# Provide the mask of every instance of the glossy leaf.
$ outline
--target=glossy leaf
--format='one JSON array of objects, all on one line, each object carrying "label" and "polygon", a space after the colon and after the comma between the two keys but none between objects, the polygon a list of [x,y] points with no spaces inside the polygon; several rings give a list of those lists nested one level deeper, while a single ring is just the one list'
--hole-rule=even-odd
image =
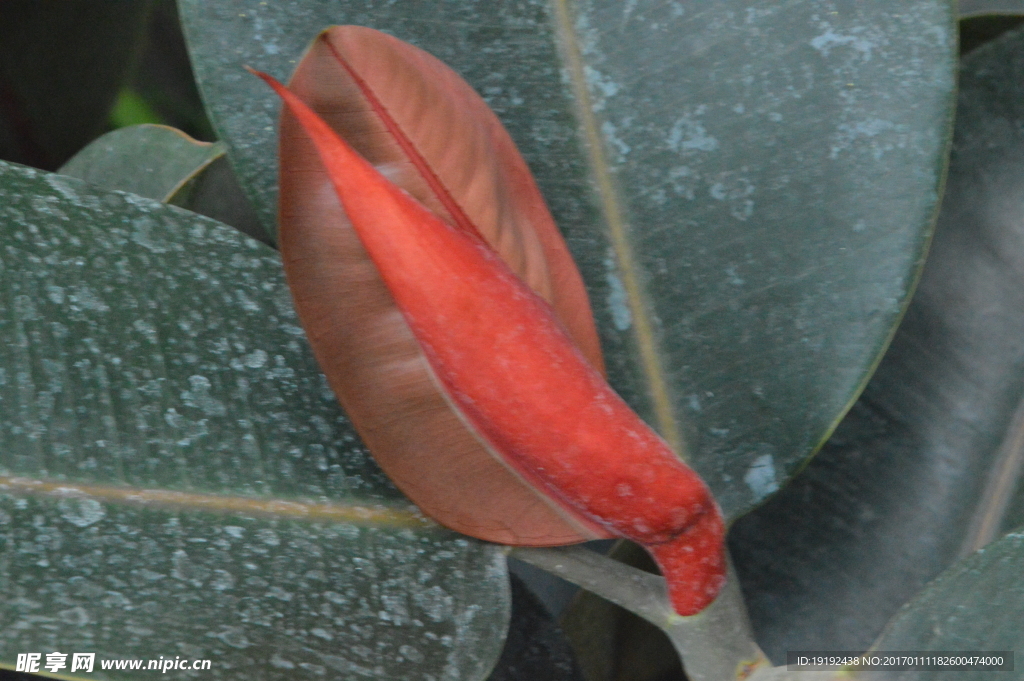
[{"label": "glossy leaf", "polygon": [[[953,566],[932,583],[912,602],[901,610],[874,646],[874,650],[949,651],[1020,651],[1024,642],[1024,632],[1019,625],[1024,611],[1024,583],[1021,579],[1021,565],[1024,560],[1024,534],[1011,534]],[[1006,671],[974,671],[962,670],[950,671],[865,673],[856,677],[870,681],[896,679],[900,681],[973,681],[1009,675]],[[1019,676],[1019,658],[1013,662],[1015,671],[1008,676]]]},{"label": "glossy leaf", "polygon": [[1024,14],[1024,3],[1019,0],[960,0],[958,6],[961,17],[989,16],[994,15],[1017,15]]},{"label": "glossy leaf", "polygon": [[232,227],[253,238],[268,243],[266,236],[252,206],[242,191],[227,157],[222,154],[185,180],[176,192],[167,199],[169,203],[217,220]]},{"label": "glossy leaf", "polygon": [[779,663],[787,650],[858,650],[869,646],[895,611],[950,564],[1024,521],[1021,491],[1013,502],[1023,462],[1021,397],[1024,384],[1024,168],[1024,33],[1017,31],[971,53],[963,60],[954,147],[938,227],[919,288],[888,352],[862,396],[819,455],[781,494],[732,526],[730,543],[762,647]]},{"label": "glossy leaf", "polygon": [[188,179],[224,154],[223,146],[197,141],[176,129],[159,125],[138,125],[112,131],[92,141],[59,169],[59,173],[81,179],[106,188],[127,191],[162,202],[168,201]]},{"label": "glossy leaf", "polygon": [[160,125],[140,125],[115,130],[100,137],[81,150],[58,171],[63,174],[85,180],[106,188],[126,191],[181,207],[227,224],[254,238],[265,238],[256,216],[240,189],[224,153],[224,145],[196,141],[179,130]]},{"label": "glossy leaf", "polygon": [[[491,541],[520,544],[561,544],[608,535],[574,521],[494,457],[453,409],[431,376],[422,351],[334,195],[330,179],[309,140],[293,117],[286,114],[282,124],[280,245],[291,290],[318,359],[343,405],[383,469],[425,512],[451,528]],[[585,289],[526,166],[495,116],[458,76],[431,56],[381,33],[356,27],[336,27],[317,38],[292,78],[291,87],[366,159],[385,170],[389,178],[439,216],[481,234],[533,289],[554,305],[559,317],[594,366],[604,366]]]},{"label": "glossy leaf", "polygon": [[[17,653],[36,650],[95,651],[99,659],[181,657],[212,659],[212,678],[313,679],[328,675],[375,679],[485,678],[498,655],[508,616],[508,584],[503,557],[497,549],[438,528],[418,514],[361,450],[306,345],[281,274],[280,258],[271,249],[215,222],[135,195],[105,191],[66,177],[0,164],[0,404],[0,518],[6,550],[0,574],[7,595],[0,606],[0,658],[10,667]],[[96,672],[83,678],[127,678],[134,672]]]},{"label": "glossy leaf", "polygon": [[705,7],[682,3],[625,3],[609,0],[574,3],[429,3],[385,5],[361,0],[294,4],[185,0],[180,7],[195,69],[214,122],[267,225],[273,224],[277,170],[273,165],[277,104],[259,86],[238,76],[243,62],[284,79],[312,35],[330,23],[360,24],[386,31],[437,56],[469,81],[498,113],[533,170],[590,289],[612,385],[675,446],[710,485],[729,518],[758,504],[801,466],[850,405],[893,331],[923,256],[942,174],[951,118],[955,43],[953,4],[940,0],[905,0],[883,4],[804,1],[760,6],[729,0]]}]

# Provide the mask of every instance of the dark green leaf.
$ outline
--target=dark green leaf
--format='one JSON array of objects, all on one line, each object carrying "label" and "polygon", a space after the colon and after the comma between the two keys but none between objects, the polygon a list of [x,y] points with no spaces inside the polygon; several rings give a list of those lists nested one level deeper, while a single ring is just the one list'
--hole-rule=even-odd
[{"label": "dark green leaf", "polygon": [[82,150],[60,169],[60,173],[83,179],[106,188],[127,191],[184,208],[227,224],[256,239],[264,236],[258,220],[238,185],[224,152],[223,145],[196,141],[179,131],[165,126],[141,125],[112,131],[96,140]]},{"label": "dark green leaf", "polygon": [[[0,565],[0,659],[11,666],[17,653],[31,651],[93,651],[99,659],[175,657],[212,659],[211,678],[309,679],[322,677],[386,679],[484,679],[499,654],[510,602],[504,560],[497,548],[460,537],[423,520],[362,451],[309,352],[284,283],[279,258],[271,249],[215,222],[135,195],[104,191],[66,177],[0,163],[0,518],[4,560]],[[129,678],[138,672],[97,672],[82,678]]]},{"label": "dark green leaf", "polygon": [[[897,608],[951,563],[998,536],[1024,463],[1024,415],[1019,408],[1024,382],[1024,150],[1024,33],[1017,31],[971,53],[963,62],[954,150],[936,234],[920,286],[888,352],[857,405],[818,455],[784,492],[734,525],[730,542],[762,647],[779,663],[787,650],[856,650],[868,647]],[[1020,493],[1010,524],[1024,523]]]},{"label": "dark green leaf", "polygon": [[316,32],[328,24],[351,23],[382,29],[427,50],[451,65],[482,93],[506,124],[530,163],[586,278],[602,331],[613,385],[681,451],[709,483],[730,518],[754,506],[803,464],[852,402],[893,331],[921,261],[937,199],[949,136],[956,44],[953,3],[937,0],[868,3],[803,1],[757,5],[739,0],[703,5],[681,2],[400,3],[389,5],[364,0],[264,3],[253,0],[184,0],[180,8],[195,70],[212,118],[265,225],[272,226],[275,208],[277,103],[268,89],[241,70],[244,63],[284,79]]},{"label": "dark green leaf", "polygon": [[185,181],[224,154],[223,146],[194,140],[178,130],[160,125],[138,125],[112,131],[93,141],[59,169],[60,173],[81,179],[106,188],[130,192],[163,202],[179,191]]},{"label": "dark green leaf", "polygon": [[1005,15],[1024,14],[1024,3],[1019,0],[959,0],[958,6],[961,17]]},{"label": "dark green leaf", "polygon": [[[1024,630],[1020,626],[1024,613],[1024,582],[1021,578],[1021,566],[1024,562],[1024,534],[1011,534],[955,565],[930,584],[915,600],[900,611],[874,646],[875,650],[894,651],[1020,651],[1024,648]],[[864,674],[864,680],[979,681],[1002,677],[1020,677],[1020,657],[1014,662],[1016,672],[970,671],[929,671]]]},{"label": "dark green leaf", "polygon": [[172,196],[168,197],[167,202],[217,220],[233,227],[252,238],[269,243],[258,217],[239,185],[236,177],[226,155],[221,154],[210,163],[199,170],[185,181]]}]

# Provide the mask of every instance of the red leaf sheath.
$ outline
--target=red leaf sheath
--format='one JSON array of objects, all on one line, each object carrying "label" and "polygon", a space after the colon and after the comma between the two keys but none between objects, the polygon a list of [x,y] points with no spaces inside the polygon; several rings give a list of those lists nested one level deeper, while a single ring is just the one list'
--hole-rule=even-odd
[{"label": "red leaf sheath", "polygon": [[[316,358],[352,424],[384,472],[427,516],[461,533],[500,544],[555,546],[614,535],[568,512],[508,467],[458,412],[433,374],[423,351],[343,209],[310,137],[286,108],[280,119],[279,249],[295,307]],[[581,276],[528,168],[502,124],[479,95],[449,67],[427,53],[384,33],[360,26],[334,26],[322,32],[299,61],[288,87],[343,139],[395,184],[444,221],[476,230],[525,283],[550,304],[567,332],[593,366],[602,367],[600,343]]]},{"label": "red leaf sheath", "polygon": [[511,468],[572,513],[647,547],[667,579],[673,606],[682,615],[696,614],[714,599],[724,581],[723,520],[709,490],[697,474],[679,460],[662,439],[633,412],[584,358],[559,324],[549,304],[530,291],[474,230],[448,224],[396,187],[346,144],[305,104],[271,77],[259,74],[275,89],[315,144],[346,213],[424,351],[432,369],[456,408]]}]

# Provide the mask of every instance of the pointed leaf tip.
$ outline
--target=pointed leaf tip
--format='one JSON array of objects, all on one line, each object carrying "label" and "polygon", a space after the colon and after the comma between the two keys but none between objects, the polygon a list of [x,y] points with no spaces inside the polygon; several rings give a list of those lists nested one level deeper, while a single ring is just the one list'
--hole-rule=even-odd
[{"label": "pointed leaf tip", "polygon": [[476,231],[447,223],[383,177],[294,94],[269,77],[261,76],[277,91],[312,142],[352,226],[415,337],[453,409],[509,468],[584,527],[594,527],[635,540],[651,549],[669,581],[674,606],[682,614],[692,614],[707,605],[717,593],[724,576],[721,515],[706,486],[611,389],[565,331],[550,304],[529,289]]},{"label": "pointed leaf tip", "polygon": [[[281,120],[280,247],[293,298],[315,353],[333,389],[371,452],[390,477],[426,514],[455,530],[490,541],[522,545],[554,545],[610,536],[606,531],[572,517],[507,468],[463,421],[433,380],[421,349],[332,192],[331,182],[308,137],[285,107]],[[324,34],[358,41],[336,46],[362,75],[363,85],[356,84],[321,38],[302,61],[287,88],[322,116],[356,151],[417,200],[447,220],[450,214],[418,171],[427,165],[450,195],[473,221],[467,231],[478,232],[556,303],[560,314],[597,367],[602,365],[596,333],[582,281],[538,193],[506,185],[525,165],[493,114],[463,82],[458,106],[453,108],[446,90],[435,84],[458,79],[443,64],[422,54],[408,55],[412,47],[371,30],[343,27]],[[397,143],[392,129],[404,135],[423,160],[418,166]],[[438,120],[461,132],[437,142]],[[364,93],[370,87],[376,92],[378,106],[368,105]],[[548,217],[537,219],[539,208]]]}]

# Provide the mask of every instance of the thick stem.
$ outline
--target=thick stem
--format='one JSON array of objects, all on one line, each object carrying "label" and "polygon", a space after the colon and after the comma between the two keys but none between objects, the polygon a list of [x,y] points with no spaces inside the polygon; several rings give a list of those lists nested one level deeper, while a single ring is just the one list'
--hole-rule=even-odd
[{"label": "thick stem", "polygon": [[673,613],[666,626],[662,626],[681,658],[688,677],[694,681],[713,681],[719,679],[749,679],[756,671],[770,668],[771,664],[754,640],[738,579],[730,561],[727,582],[714,602],[698,614],[688,617],[681,617]]},{"label": "thick stem", "polygon": [[624,608],[657,626],[666,633],[680,656],[687,674],[694,681],[724,681],[757,678],[773,678],[765,672],[774,671],[753,638],[738,581],[730,565],[728,581],[716,600],[699,614],[687,617],[677,615],[671,607],[664,579],[629,566],[578,546],[556,548],[514,548],[509,553],[520,560],[555,574]]}]

